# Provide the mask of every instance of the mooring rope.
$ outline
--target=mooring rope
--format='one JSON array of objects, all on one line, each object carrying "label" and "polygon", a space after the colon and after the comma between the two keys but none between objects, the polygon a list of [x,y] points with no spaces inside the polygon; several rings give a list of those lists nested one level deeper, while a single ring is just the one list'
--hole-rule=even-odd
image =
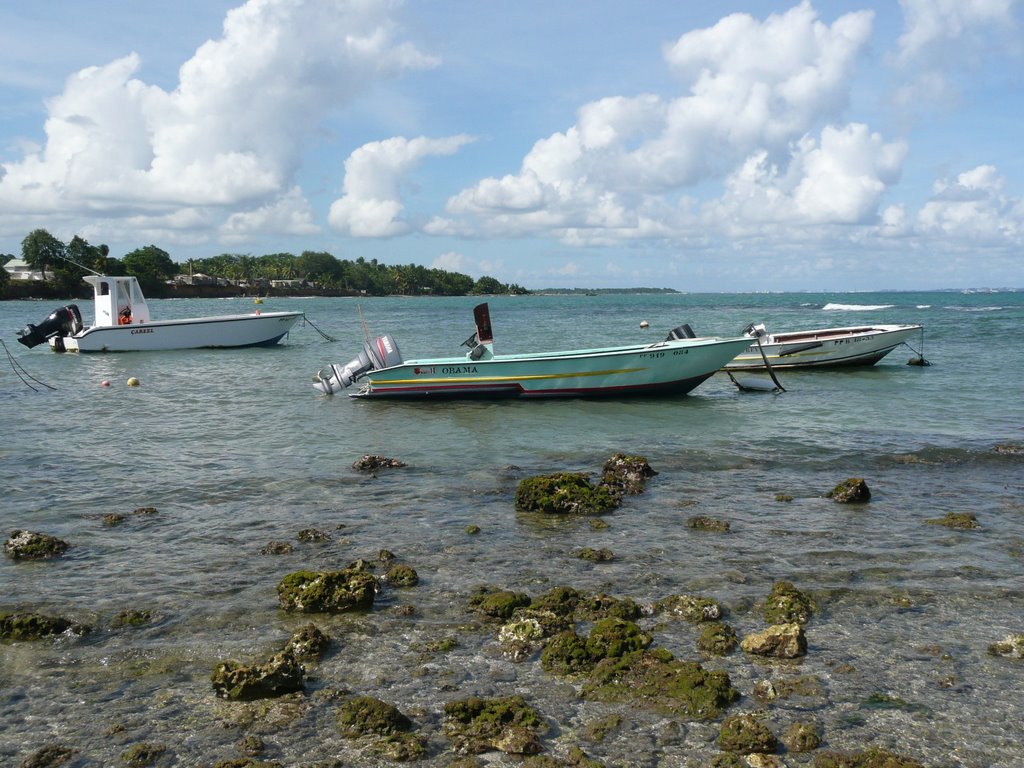
[{"label": "mooring rope", "polygon": [[29,374],[13,356],[3,340],[0,338],[0,343],[3,347],[7,357],[14,371],[24,384],[36,392],[40,391],[27,380],[30,379],[37,384],[52,390],[56,390],[56,387],[50,385],[37,379]]},{"label": "mooring rope", "polygon": [[333,342],[337,341],[337,339],[327,334],[320,329],[304,314],[303,315],[304,322],[308,323],[322,338],[329,342]]}]

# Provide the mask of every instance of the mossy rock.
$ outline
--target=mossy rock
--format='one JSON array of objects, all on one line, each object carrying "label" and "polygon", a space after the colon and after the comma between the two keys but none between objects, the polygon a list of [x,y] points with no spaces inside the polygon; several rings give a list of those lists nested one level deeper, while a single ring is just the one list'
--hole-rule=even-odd
[{"label": "mossy rock", "polygon": [[244,701],[276,697],[303,689],[304,677],[303,669],[291,652],[286,650],[274,655],[262,663],[246,665],[234,660],[223,661],[215,667],[211,677],[211,682],[216,693],[219,697],[231,700]]},{"label": "mossy rock", "polygon": [[308,623],[295,632],[285,645],[285,650],[293,654],[295,658],[301,661],[317,661],[322,658],[331,643],[331,638],[321,630],[314,623]]},{"label": "mossy rock", "polygon": [[744,652],[754,655],[770,657],[791,659],[806,655],[807,651],[807,641],[802,626],[796,623],[773,625],[761,631],[749,634],[741,641],[740,646]]},{"label": "mossy rock", "polygon": [[478,525],[474,524],[470,524],[465,527],[465,532],[470,535],[475,535],[480,533],[481,529]]},{"label": "mossy rock", "polygon": [[368,748],[369,752],[393,762],[413,762],[423,759],[427,753],[426,739],[418,734],[405,732],[392,734],[375,740]]},{"label": "mossy rock", "polygon": [[309,571],[298,571],[285,576],[277,587],[281,607],[287,611],[336,613],[355,610],[366,610],[372,607],[375,594],[375,580],[372,575],[357,567],[351,566],[343,570],[319,572]]},{"label": "mossy rock", "polygon": [[486,699],[475,697],[450,702],[444,706],[444,732],[452,743],[454,751],[459,754],[480,754],[487,751],[498,750],[511,754],[534,754],[541,751],[538,736],[547,730],[546,725],[538,713],[519,695],[500,698]]},{"label": "mossy rock", "polygon": [[530,606],[532,601],[529,595],[508,590],[499,590],[485,586],[477,589],[476,593],[469,598],[469,608],[484,617],[504,621],[509,620],[516,609]]},{"label": "mossy rock", "polygon": [[360,696],[343,703],[337,712],[337,722],[342,735],[353,740],[370,734],[384,736],[410,731],[413,722],[395,706],[369,696]]},{"label": "mossy rock", "polygon": [[4,544],[4,553],[9,557],[15,560],[33,560],[53,558],[64,554],[69,547],[67,542],[52,535],[24,530],[14,530]]},{"label": "mossy rock", "polygon": [[1024,658],[1024,634],[1020,633],[1015,633],[1009,635],[1001,641],[991,644],[988,648],[988,653],[995,656],[1018,659]]},{"label": "mossy rock", "polygon": [[401,588],[416,586],[419,582],[418,574],[411,566],[400,564],[390,568],[385,576],[386,581],[392,586]]},{"label": "mossy rock", "polygon": [[816,754],[812,763],[812,768],[924,768],[923,764],[915,760],[878,748],[871,748],[864,751],[853,753],[823,752]]},{"label": "mossy rock", "polygon": [[539,610],[532,607],[516,609],[511,619],[502,626],[498,633],[498,640],[506,657],[518,662],[526,660],[551,637],[572,628],[571,619],[547,610]]},{"label": "mossy rock", "polygon": [[518,484],[515,496],[515,508],[520,511],[553,514],[599,515],[615,509],[620,503],[620,497],[601,484],[593,485],[584,474],[567,472],[524,478]]},{"label": "mossy rock", "polygon": [[586,638],[581,637],[572,630],[567,630],[552,637],[545,646],[541,654],[541,665],[543,669],[551,674],[563,677],[570,677],[588,674],[593,670],[595,663],[587,647]]},{"label": "mossy rock", "polygon": [[693,623],[719,620],[723,614],[722,606],[712,599],[704,597],[691,595],[673,595],[656,602],[654,608],[656,612],[669,614],[669,616],[678,617]]},{"label": "mossy rock", "polygon": [[959,530],[971,530],[980,528],[976,516],[972,513],[956,513],[950,512],[939,518],[928,519],[926,524],[943,526],[949,528]]},{"label": "mossy rock", "polygon": [[286,768],[282,763],[275,761],[266,761],[253,759],[252,757],[242,757],[240,758],[232,758],[219,761],[214,764],[212,768]]},{"label": "mossy rock", "polygon": [[704,532],[725,533],[730,531],[730,523],[705,515],[699,515],[688,518],[685,524],[687,528]]},{"label": "mossy rock", "polygon": [[166,745],[155,743],[144,743],[146,742],[133,745],[124,751],[121,756],[124,762],[128,768],[143,768],[154,765],[167,751]]},{"label": "mossy rock", "polygon": [[730,625],[723,622],[712,622],[702,625],[701,631],[696,643],[698,650],[709,654],[723,656],[733,652],[736,648],[739,641],[736,632]]},{"label": "mossy rock", "polygon": [[299,531],[296,535],[298,541],[306,543],[316,543],[330,541],[332,537],[327,533],[315,528],[307,528]]},{"label": "mossy rock", "polygon": [[608,618],[599,621],[594,625],[586,641],[586,649],[591,658],[596,661],[609,658],[619,658],[631,652],[646,649],[651,643],[653,639],[651,635],[642,631],[638,625],[630,621],[614,618]]},{"label": "mossy rock", "polygon": [[21,762],[19,768],[57,768],[69,763],[79,752],[73,748],[58,744],[50,744],[39,748]]},{"label": "mossy rock", "polygon": [[614,553],[608,548],[595,549],[588,547],[583,547],[577,554],[577,558],[592,562],[609,562],[614,560]]},{"label": "mossy rock", "polygon": [[576,605],[574,614],[577,619],[583,621],[596,621],[606,618],[616,618],[628,620],[634,620],[642,616],[642,608],[630,598],[616,598],[602,593],[594,595],[582,595]]},{"label": "mossy rock", "polygon": [[623,494],[637,494],[642,492],[647,479],[658,474],[650,466],[645,457],[618,453],[612,456],[604,465],[600,484],[611,489],[614,493]]},{"label": "mossy rock", "polygon": [[720,731],[718,741],[720,749],[729,752],[744,754],[760,753],[765,754],[773,754],[777,748],[777,739],[768,727],[758,719],[750,715],[743,714],[728,717],[723,721]]},{"label": "mossy rock", "polygon": [[353,462],[352,467],[358,471],[372,473],[384,468],[399,468],[407,466],[401,461],[396,459],[378,455],[365,455]]},{"label": "mossy rock", "polygon": [[257,552],[262,555],[279,555],[288,554],[294,551],[293,545],[288,541],[271,541]]},{"label": "mossy rock", "polygon": [[33,612],[26,613],[10,613],[0,614],[0,639],[19,641],[32,641],[54,636],[69,632],[79,635],[86,634],[91,631],[91,627],[74,623],[64,617],[52,617]]},{"label": "mossy rock", "polygon": [[863,478],[855,477],[851,477],[836,485],[832,490],[828,492],[827,497],[838,503],[865,503],[869,501],[871,497],[871,493],[867,484]]},{"label": "mossy rock", "polygon": [[773,584],[771,591],[765,600],[763,611],[766,621],[770,624],[782,624],[795,623],[803,625],[807,623],[814,612],[814,601],[788,581],[778,581]]},{"label": "mossy rock", "polygon": [[803,753],[815,750],[821,745],[821,737],[817,725],[810,723],[792,723],[785,730],[780,740],[788,751],[792,753]]},{"label": "mossy rock", "polygon": [[583,686],[583,698],[606,702],[620,702],[654,710],[663,714],[698,720],[708,720],[718,718],[728,706],[740,697],[725,672],[705,670],[698,662],[678,661],[667,650],[659,649],[652,651],[635,651],[619,658],[610,658],[599,662]]},{"label": "mossy rock", "polygon": [[127,609],[118,613],[114,618],[112,622],[114,627],[141,626],[151,623],[155,618],[155,614],[152,610],[136,609]]},{"label": "mossy rock", "polygon": [[585,596],[574,588],[563,586],[556,586],[534,599],[531,603],[531,607],[538,610],[546,610],[563,617],[570,618],[574,616],[578,605]]}]

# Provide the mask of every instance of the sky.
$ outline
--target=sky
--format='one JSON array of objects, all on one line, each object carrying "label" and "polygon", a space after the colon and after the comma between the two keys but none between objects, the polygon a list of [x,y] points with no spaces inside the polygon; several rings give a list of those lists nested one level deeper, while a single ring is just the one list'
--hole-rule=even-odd
[{"label": "sky", "polygon": [[5,0],[0,5],[0,254],[20,255],[23,237],[40,227],[68,243],[76,234],[118,256],[153,243],[178,262],[217,255],[326,251],[339,258],[422,265],[538,288],[654,287],[690,291],[844,291],[1024,287],[1024,0],[809,0],[790,2],[699,0],[487,0]]}]

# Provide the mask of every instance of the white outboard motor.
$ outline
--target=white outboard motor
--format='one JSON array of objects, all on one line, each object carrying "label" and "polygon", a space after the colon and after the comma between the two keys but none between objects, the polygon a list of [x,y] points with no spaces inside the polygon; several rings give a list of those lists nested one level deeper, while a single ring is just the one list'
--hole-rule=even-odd
[{"label": "white outboard motor", "polygon": [[24,329],[17,332],[19,342],[30,349],[44,342],[51,337],[57,335],[62,337],[71,336],[82,330],[83,326],[81,314],[77,305],[72,304],[60,308],[54,311],[44,320],[37,325],[29,323]]},{"label": "white outboard motor", "polygon": [[356,357],[343,366],[335,364],[320,370],[314,379],[314,386],[326,394],[332,394],[348,387],[372,370],[378,370],[402,364],[403,360],[397,344],[389,333],[376,338],[373,342],[364,342],[362,349]]}]

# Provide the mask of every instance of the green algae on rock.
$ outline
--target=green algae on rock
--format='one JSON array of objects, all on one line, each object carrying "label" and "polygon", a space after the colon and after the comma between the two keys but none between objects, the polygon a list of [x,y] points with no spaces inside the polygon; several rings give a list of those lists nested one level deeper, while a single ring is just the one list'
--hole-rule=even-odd
[{"label": "green algae on rock", "polygon": [[140,609],[127,609],[118,613],[113,619],[112,624],[114,627],[137,626],[145,625],[150,623],[155,619],[156,615],[152,610]]},{"label": "green algae on rock", "polygon": [[643,612],[641,607],[629,597],[618,598],[601,593],[591,595],[581,595],[576,605],[574,615],[576,619],[583,621],[596,621],[606,618],[615,618],[633,620],[640,617]]},{"label": "green algae on rock", "polygon": [[125,764],[130,768],[144,768],[155,764],[167,751],[166,745],[157,743],[142,742],[133,745],[124,751],[121,756]]},{"label": "green algae on rock", "polygon": [[620,505],[620,495],[611,491],[608,487],[600,484],[594,486],[583,473],[566,472],[525,478],[519,481],[515,495],[515,508],[520,511],[553,514],[601,515],[614,509]]},{"label": "green algae on rock", "polygon": [[780,740],[787,750],[792,753],[805,753],[816,749],[822,744],[818,726],[813,723],[806,723],[796,722],[789,725],[783,733]]},{"label": "green algae on rock", "polygon": [[286,575],[277,586],[280,605],[285,611],[338,613],[353,610],[367,610],[373,606],[376,581],[373,576],[357,566],[350,566],[340,571],[299,571]]},{"label": "green algae on rock", "polygon": [[787,581],[778,581],[773,584],[770,594],[766,597],[763,609],[766,621],[770,624],[785,624],[789,623],[806,624],[814,612],[814,604],[811,598],[799,590],[791,583]]},{"label": "green algae on rock", "polygon": [[373,473],[380,469],[389,468],[400,468],[406,466],[404,462],[396,459],[378,455],[364,455],[353,462],[352,467],[358,471]]},{"label": "green algae on rock", "polygon": [[851,477],[836,485],[832,490],[827,493],[827,497],[838,503],[865,503],[869,501],[871,497],[871,493],[867,484],[863,478],[855,477]]},{"label": "green algae on rock", "polygon": [[508,697],[487,699],[472,697],[447,703],[444,708],[444,731],[457,754],[479,754],[490,751],[500,751],[510,754],[538,754],[542,749],[538,736],[546,732],[547,727],[540,715],[521,696],[514,695]]},{"label": "green algae on rock", "polygon": [[703,532],[726,533],[730,531],[731,526],[728,522],[705,515],[697,515],[687,519],[685,524],[687,528]]},{"label": "green algae on rock", "polygon": [[19,768],[57,768],[64,765],[78,754],[78,750],[59,744],[49,744],[39,748],[22,761]]},{"label": "green algae on rock", "polygon": [[1002,640],[988,646],[988,653],[992,655],[1016,659],[1020,659],[1024,658],[1024,633],[1015,633],[1009,635]]},{"label": "green algae on rock", "polygon": [[360,696],[342,703],[337,714],[337,720],[340,731],[345,738],[355,739],[370,734],[385,736],[412,730],[412,721],[395,706],[369,696]]},{"label": "green algae on rock", "polygon": [[816,754],[812,764],[812,768],[925,768],[923,764],[915,760],[878,748],[870,748],[864,751],[852,753],[824,752]]},{"label": "green algae on rock", "polygon": [[590,547],[583,547],[577,554],[577,558],[593,562],[609,562],[614,560],[614,554],[611,550],[606,548],[594,549]]},{"label": "green algae on rock", "polygon": [[980,529],[976,516],[972,513],[958,513],[950,512],[939,518],[934,518],[926,520],[926,524],[942,526],[953,529],[962,530]]},{"label": "green algae on rock", "polygon": [[734,629],[729,625],[723,622],[712,622],[702,625],[701,632],[696,643],[698,650],[709,654],[723,656],[733,652],[738,644],[738,638]]},{"label": "green algae on rock", "polygon": [[272,698],[303,689],[304,675],[302,667],[290,651],[286,650],[273,655],[263,663],[246,665],[234,660],[230,660],[217,664],[211,676],[211,682],[217,695],[222,698],[238,701],[246,701],[265,698]]},{"label": "green algae on rock", "polygon": [[291,653],[298,661],[318,662],[323,656],[331,643],[331,638],[312,623],[308,623],[293,634],[286,644],[284,650]]},{"label": "green algae on rock", "polygon": [[719,747],[724,751],[743,754],[762,753],[771,754],[775,752],[778,746],[777,739],[768,727],[757,718],[748,714],[728,716],[722,723],[718,740]]},{"label": "green algae on rock", "polygon": [[483,617],[505,621],[511,618],[514,612],[518,608],[530,606],[532,601],[529,595],[508,590],[501,590],[488,586],[480,586],[469,600],[469,608]]},{"label": "green algae on rock", "polygon": [[19,641],[30,641],[59,635],[68,632],[78,635],[83,635],[90,632],[91,628],[86,625],[77,624],[63,617],[53,617],[33,612],[7,613],[0,614],[0,639]]},{"label": "green algae on rock", "polygon": [[666,649],[651,650],[635,651],[618,658],[603,659],[595,668],[583,686],[583,698],[605,702],[624,702],[665,714],[697,720],[708,720],[716,718],[731,704],[739,698],[739,693],[732,685],[727,672],[709,671],[696,662],[676,660]]},{"label": "green algae on rock", "polygon": [[419,578],[415,569],[408,565],[400,564],[392,567],[386,574],[384,578],[387,583],[394,587],[409,587],[416,586],[419,582]]},{"label": "green algae on rock", "polygon": [[14,530],[4,544],[4,553],[13,560],[31,560],[46,559],[59,556],[65,553],[69,546],[67,542],[52,535],[24,530]]}]

